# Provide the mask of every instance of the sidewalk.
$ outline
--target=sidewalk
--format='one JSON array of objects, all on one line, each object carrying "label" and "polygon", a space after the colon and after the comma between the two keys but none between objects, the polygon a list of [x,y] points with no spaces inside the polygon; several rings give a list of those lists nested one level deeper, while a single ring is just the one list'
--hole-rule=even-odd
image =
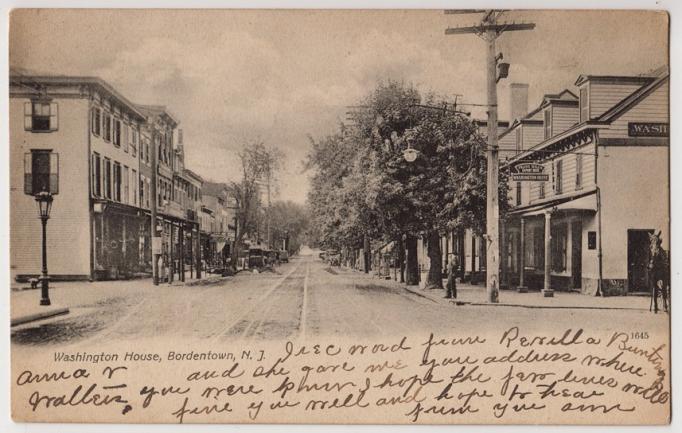
[{"label": "sidewalk", "polygon": [[151,278],[88,282],[90,281],[51,282],[49,294],[52,306],[40,306],[40,289],[31,289],[29,283],[20,283],[12,282],[10,296],[10,316],[11,326],[16,326],[37,321],[44,322],[48,319],[58,318],[63,315],[90,308],[110,299],[134,295],[138,292],[172,287],[191,286],[199,286],[216,284],[227,278],[213,273],[200,279],[186,277],[185,282],[175,281],[171,283],[160,283],[155,287]]},{"label": "sidewalk", "polygon": [[[445,299],[445,290],[433,289],[424,289],[419,286],[408,286],[393,280],[393,273],[390,280],[386,280],[375,275],[362,273],[374,282],[381,281],[394,287],[398,287],[442,305],[455,306],[467,305],[472,306],[499,306],[529,308],[582,309],[599,309],[638,310],[649,311],[650,297],[646,296],[623,296],[599,297],[576,292],[554,291],[554,297],[544,297],[540,291],[530,291],[526,293],[520,293],[513,289],[499,291],[499,303],[493,304],[487,302],[486,289],[484,284],[474,285],[467,283],[457,283],[457,299]],[[442,286],[445,287],[445,279]]]}]

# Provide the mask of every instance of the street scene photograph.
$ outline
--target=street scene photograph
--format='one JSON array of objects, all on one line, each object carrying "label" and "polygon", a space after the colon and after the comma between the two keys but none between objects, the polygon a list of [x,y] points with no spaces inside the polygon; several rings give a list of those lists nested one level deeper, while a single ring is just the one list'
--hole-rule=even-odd
[{"label": "street scene photograph", "polygon": [[[669,16],[663,11],[419,10],[274,10],[16,9],[11,12],[9,43],[10,330],[14,420],[69,422],[344,422],[656,424],[669,423],[670,259]],[[111,379],[126,368],[129,381],[82,392],[92,371]],[[210,384],[223,369],[222,384],[194,395],[172,380]],[[128,395],[110,396],[118,386],[145,401],[137,405]],[[164,378],[155,389],[143,381]]]}]

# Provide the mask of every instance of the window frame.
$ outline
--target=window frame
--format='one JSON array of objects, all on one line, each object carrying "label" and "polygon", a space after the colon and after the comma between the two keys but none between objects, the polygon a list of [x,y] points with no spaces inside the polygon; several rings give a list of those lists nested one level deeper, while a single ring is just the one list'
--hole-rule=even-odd
[{"label": "window frame", "polygon": [[580,123],[587,121],[590,117],[589,95],[589,91],[588,84],[586,84],[580,88],[579,93],[579,113]]},{"label": "window frame", "polygon": [[121,201],[126,204],[130,204],[130,171],[128,165],[122,165],[123,188],[122,199]]},{"label": "window frame", "polygon": [[[37,133],[48,133],[58,131],[59,127],[59,114],[58,103],[49,98],[34,98],[24,103],[24,130],[27,131]],[[40,119],[46,127],[37,127],[36,119]],[[40,115],[36,114],[36,106],[41,106]],[[45,107],[47,107],[47,114],[44,114]]]},{"label": "window frame", "polygon": [[130,126],[131,136],[130,144],[131,154],[133,157],[137,157],[138,141],[138,132],[134,124]]},{"label": "window frame", "polygon": [[102,118],[102,137],[104,141],[108,142],[112,142],[112,114],[104,110]]},{"label": "window frame", "polygon": [[558,159],[554,161],[554,192],[558,195],[563,193],[563,159]]},{"label": "window frame", "polygon": [[120,148],[121,146],[121,140],[122,136],[121,131],[121,120],[116,117],[113,117],[112,124],[112,140],[111,140],[113,145]]},{"label": "window frame", "polygon": [[135,168],[131,168],[132,186],[133,205],[138,206],[139,201],[138,190],[139,187],[138,180],[137,170]]},{"label": "window frame", "polygon": [[91,131],[94,136],[100,137],[102,134],[102,117],[101,108],[97,107],[93,107],[91,115]]},{"label": "window frame", "polygon": [[122,123],[121,140],[121,145],[125,153],[129,153],[129,140],[130,128],[128,124],[124,122]]},{"label": "window frame", "polygon": [[577,190],[582,189],[583,185],[583,155],[579,153],[578,153],[574,156],[576,156],[576,162],[575,160],[576,170],[575,189]]},{"label": "window frame", "polygon": [[100,154],[94,151],[91,158],[91,180],[92,184],[91,186],[92,190],[91,192],[93,197],[100,198],[102,197],[102,158]]},{"label": "window frame", "polygon": [[103,190],[104,198],[110,200],[112,199],[112,168],[111,159],[107,157],[104,157],[103,183]]},{"label": "window frame", "polygon": [[121,165],[118,161],[114,161],[113,168],[113,200],[117,202],[121,202],[121,196],[122,172]]}]

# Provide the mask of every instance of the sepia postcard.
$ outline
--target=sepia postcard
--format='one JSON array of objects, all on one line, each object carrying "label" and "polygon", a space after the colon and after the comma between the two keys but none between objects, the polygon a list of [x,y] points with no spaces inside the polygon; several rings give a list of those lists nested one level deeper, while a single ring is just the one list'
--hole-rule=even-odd
[{"label": "sepia postcard", "polygon": [[669,14],[659,10],[328,10],[14,9],[9,18],[9,146],[11,415],[15,422],[120,423],[511,424],[666,425],[671,421],[670,302],[670,209]]}]

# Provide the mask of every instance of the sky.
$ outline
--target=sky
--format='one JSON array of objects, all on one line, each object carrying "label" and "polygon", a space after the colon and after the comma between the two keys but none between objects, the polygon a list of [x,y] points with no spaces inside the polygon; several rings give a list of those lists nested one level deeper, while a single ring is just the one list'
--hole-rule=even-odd
[{"label": "sky", "polygon": [[[485,43],[474,35],[445,36],[444,28],[476,23],[478,15],[445,15],[439,10],[324,11],[318,10],[14,10],[10,22],[10,66],[43,74],[100,76],[135,103],[166,105],[183,130],[187,167],[212,181],[236,181],[239,176],[237,153],[246,141],[259,140],[279,148],[286,154],[277,199],[305,203],[309,174],[304,172],[302,163],[310,146],[309,136],[320,137],[334,132],[351,105],[355,105],[382,80],[391,79],[411,83],[424,92],[434,92],[475,104],[485,104]],[[659,12],[623,11],[508,11],[502,18],[510,22],[535,22],[536,30],[504,33],[498,40],[498,48],[511,65],[509,78],[498,84],[500,120],[509,119],[509,83],[529,83],[530,109],[538,105],[543,95],[574,88],[573,83],[580,74],[637,75],[667,63],[667,16]],[[485,118],[484,108],[469,107],[476,118]]]}]

